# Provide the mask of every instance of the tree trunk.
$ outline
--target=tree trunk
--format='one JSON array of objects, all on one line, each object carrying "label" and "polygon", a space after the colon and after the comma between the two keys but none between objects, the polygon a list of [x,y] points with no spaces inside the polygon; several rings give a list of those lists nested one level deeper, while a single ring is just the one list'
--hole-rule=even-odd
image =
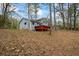
[{"label": "tree trunk", "polygon": [[62,8],[62,12],[61,13],[63,21],[63,26],[65,30],[65,23],[64,16],[64,12],[63,3],[61,4]]},{"label": "tree trunk", "polygon": [[71,11],[69,15],[70,17],[70,31],[72,28],[72,24],[71,15],[72,17]]},{"label": "tree trunk", "polygon": [[29,7],[30,9],[30,3],[28,3],[28,13],[29,25],[28,26],[31,31],[31,27],[30,20],[31,19],[30,14]]},{"label": "tree trunk", "polygon": [[72,27],[72,20],[71,19],[72,15],[70,9],[70,4],[68,2],[68,24],[69,22],[68,27],[71,31]]},{"label": "tree trunk", "polygon": [[68,14],[67,25],[67,29],[69,29],[69,2],[68,4]]},{"label": "tree trunk", "polygon": [[76,4],[74,2],[74,31],[76,28]]},{"label": "tree trunk", "polygon": [[3,26],[5,27],[6,19],[8,20],[8,15],[7,11],[8,13],[9,3],[3,3],[3,8],[2,6],[3,10],[2,8],[3,20],[3,24],[4,22]]},{"label": "tree trunk", "polygon": [[53,2],[53,8],[54,20],[54,25],[56,31],[56,22],[55,11],[55,4]]},{"label": "tree trunk", "polygon": [[49,23],[50,29],[50,36],[52,33],[52,5],[53,4],[49,3],[49,7],[50,17]]}]

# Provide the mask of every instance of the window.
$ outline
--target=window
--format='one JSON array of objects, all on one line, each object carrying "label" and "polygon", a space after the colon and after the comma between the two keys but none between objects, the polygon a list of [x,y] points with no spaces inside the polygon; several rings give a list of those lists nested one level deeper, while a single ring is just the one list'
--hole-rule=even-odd
[{"label": "window", "polygon": [[31,23],[34,25],[34,22]]},{"label": "window", "polygon": [[25,21],[24,25],[28,24],[26,23]]}]

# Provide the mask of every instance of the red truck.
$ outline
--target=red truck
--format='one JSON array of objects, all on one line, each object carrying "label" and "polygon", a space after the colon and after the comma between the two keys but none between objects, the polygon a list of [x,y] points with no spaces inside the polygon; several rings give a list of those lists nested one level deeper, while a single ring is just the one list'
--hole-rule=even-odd
[{"label": "red truck", "polygon": [[35,30],[38,31],[48,31],[50,27],[45,25],[41,25],[39,26],[35,26]]}]

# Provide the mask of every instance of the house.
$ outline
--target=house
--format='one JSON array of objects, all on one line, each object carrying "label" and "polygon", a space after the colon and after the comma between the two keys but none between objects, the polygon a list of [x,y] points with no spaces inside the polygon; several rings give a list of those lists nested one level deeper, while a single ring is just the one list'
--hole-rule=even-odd
[{"label": "house", "polygon": [[19,29],[29,29],[29,23],[28,19],[22,18],[20,22],[19,23]]},{"label": "house", "polygon": [[35,26],[39,25],[38,24],[37,22],[29,20],[30,19],[22,18],[19,23],[19,29],[26,29],[35,30],[34,27]]},{"label": "house", "polygon": [[35,26],[44,25],[48,25],[48,21],[47,18],[41,18],[36,20],[34,19],[31,20],[24,18],[23,17],[19,23],[19,29],[26,29],[35,30]]}]

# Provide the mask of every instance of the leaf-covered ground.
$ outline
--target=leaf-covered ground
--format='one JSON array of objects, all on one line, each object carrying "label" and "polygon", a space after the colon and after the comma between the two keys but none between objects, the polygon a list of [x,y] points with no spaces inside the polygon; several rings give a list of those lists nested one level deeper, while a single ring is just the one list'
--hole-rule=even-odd
[{"label": "leaf-covered ground", "polygon": [[34,32],[26,30],[14,30],[4,29],[0,29],[0,53],[1,57],[3,55],[8,56],[6,55],[13,56],[18,56],[16,55],[20,56],[18,55],[24,56],[22,55],[29,56],[27,55],[32,56],[30,55],[34,56],[38,56],[38,55],[43,56],[47,56],[51,55],[50,56],[54,55],[58,56],[63,55],[69,55],[67,56],[74,55],[79,55],[79,32],[77,31],[68,31],[64,30],[58,31],[52,31],[52,35],[50,37],[49,32]]}]

